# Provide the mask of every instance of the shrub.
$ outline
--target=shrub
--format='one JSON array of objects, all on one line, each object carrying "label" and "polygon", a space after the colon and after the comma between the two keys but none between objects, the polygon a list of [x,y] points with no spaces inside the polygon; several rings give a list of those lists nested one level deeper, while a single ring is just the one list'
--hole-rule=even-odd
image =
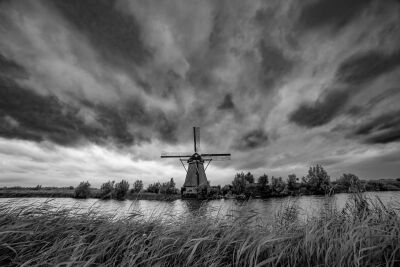
[{"label": "shrub", "polygon": [[123,180],[120,182],[115,184],[115,188],[114,189],[115,191],[114,195],[117,200],[123,200],[125,199],[129,189],[129,183],[127,181]]},{"label": "shrub", "polygon": [[290,174],[289,176],[288,174],[288,179],[287,184],[288,190],[292,191],[296,189],[296,186],[295,186],[298,179],[296,176],[296,174]]},{"label": "shrub", "polygon": [[131,192],[136,193],[140,192],[143,188],[143,181],[141,180],[136,180],[133,185],[133,189],[132,187]]},{"label": "shrub", "polygon": [[146,190],[147,192],[152,193],[159,193],[160,191],[161,184],[158,182],[157,182],[153,184],[149,184],[147,189]]},{"label": "shrub", "polygon": [[337,184],[340,186],[344,187],[346,191],[360,191],[361,187],[361,183],[359,178],[356,175],[349,173],[348,174],[344,174],[338,179]]},{"label": "shrub", "polygon": [[102,184],[100,190],[100,198],[103,199],[111,199],[113,198],[114,190],[114,181],[109,181],[107,182]]},{"label": "shrub", "polygon": [[246,185],[248,182],[245,177],[247,176],[242,172],[236,174],[233,181],[232,180],[233,192],[237,194],[241,194],[244,193],[246,186]]},{"label": "shrub", "polygon": [[86,198],[90,197],[90,184],[87,180],[86,182],[82,182],[75,188],[75,192],[74,197],[77,198]]},{"label": "shrub", "polygon": [[284,181],[283,182],[282,177],[276,178],[272,176],[271,181],[271,188],[272,192],[276,193],[280,193],[281,192],[285,189],[286,185]]},{"label": "shrub", "polygon": [[268,182],[269,182],[268,179],[268,175],[264,174],[258,178],[258,182],[261,187],[263,187],[267,186]]}]

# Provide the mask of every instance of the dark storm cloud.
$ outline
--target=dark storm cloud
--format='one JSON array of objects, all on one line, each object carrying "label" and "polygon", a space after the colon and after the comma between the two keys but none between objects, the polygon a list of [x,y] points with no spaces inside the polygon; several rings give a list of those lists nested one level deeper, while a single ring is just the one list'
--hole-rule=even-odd
[{"label": "dark storm cloud", "polygon": [[21,66],[15,62],[6,58],[5,56],[0,53],[0,75],[2,75],[19,78],[23,78],[27,76],[26,70]]},{"label": "dark storm cloud", "polygon": [[320,126],[330,122],[341,111],[348,101],[352,93],[353,93],[349,87],[348,89],[334,90],[330,90],[326,93],[320,96],[316,102],[312,103],[305,103],[301,104],[298,108],[289,115],[289,121],[296,123],[298,125],[303,126],[309,128]]},{"label": "dark storm cloud", "polygon": [[234,146],[236,149],[241,150],[249,150],[259,148],[268,144],[269,138],[267,133],[262,129],[256,129],[246,133],[237,140],[237,142]]},{"label": "dark storm cloud", "polygon": [[[336,82],[340,82],[345,84],[350,87],[343,89],[330,89],[324,93],[313,103],[303,103],[294,111],[289,116],[289,121],[296,123],[296,124],[310,128],[320,126],[328,123],[338,116],[351,98],[366,87],[361,84],[374,79],[385,73],[392,71],[400,65],[400,53],[396,53],[388,55],[378,51],[370,51],[365,53],[356,54],[343,61],[339,66],[335,74]],[[359,116],[368,109],[367,106],[371,107],[388,96],[396,94],[392,91],[378,96],[370,101],[365,107],[361,107],[355,106],[348,109],[347,114],[354,116]]]},{"label": "dark storm cloud", "polygon": [[[40,95],[31,90],[20,85],[12,79],[16,77],[20,77],[20,73],[26,73],[25,68],[1,55],[0,60],[1,73],[0,78],[0,135],[7,138],[13,138],[36,141],[42,141],[46,140],[63,145],[73,145],[86,140],[100,145],[110,141],[119,146],[130,145],[144,141],[149,142],[153,136],[146,135],[142,130],[146,128],[154,129],[154,135],[166,142],[176,142],[176,124],[160,110],[147,110],[139,99],[129,99],[117,105],[109,105],[98,103],[94,104],[87,100],[81,100],[77,107],[63,102],[53,95]],[[87,123],[80,113],[81,109],[87,109],[93,113],[92,123]],[[129,127],[132,123],[135,128],[132,132]]]},{"label": "dark storm cloud", "polygon": [[[48,140],[57,144],[70,146],[85,141],[101,144],[111,142],[118,146],[137,144],[144,141],[149,142],[154,135],[166,142],[176,142],[176,124],[163,113],[157,110],[149,112],[138,102],[133,106],[131,101],[120,107],[97,104],[86,103],[85,107],[94,112],[93,124],[86,123],[84,118],[79,115],[81,107],[77,108],[62,102],[54,96],[41,96],[28,89],[22,87],[8,78],[0,78],[0,114],[1,120],[0,135],[4,137],[39,141]],[[153,129],[154,133],[148,136],[142,131],[145,127]],[[136,129],[130,130],[131,123]]]},{"label": "dark storm cloud", "polygon": [[361,125],[357,127],[357,128],[352,134],[353,137],[357,136],[362,137],[364,142],[370,144],[388,143],[398,141],[400,140],[400,111],[390,113],[386,113],[376,117]]},{"label": "dark storm cloud", "polygon": [[131,15],[122,12],[116,9],[116,0],[87,0],[83,1],[77,0],[63,1],[65,0],[48,1],[55,5],[68,20],[80,31],[87,35],[92,42],[94,47],[100,51],[107,59],[113,62],[121,63],[134,62],[138,64],[144,63],[150,55],[150,51],[144,44],[141,38],[142,34],[136,19]]},{"label": "dark storm cloud", "polygon": [[60,102],[55,97],[49,96],[43,97],[27,89],[20,87],[13,81],[7,78],[0,78],[0,116],[4,118],[7,117],[14,121],[14,128],[6,124],[1,125],[0,134],[5,137],[12,138],[27,139],[37,141],[48,139],[56,143],[67,145],[78,141],[80,135],[79,130],[87,131],[82,122],[78,120],[70,112],[66,111]]},{"label": "dark storm cloud", "polygon": [[334,1],[330,0],[317,0],[310,3],[304,6],[302,10],[299,18],[299,22],[300,26],[307,29],[312,28],[310,29],[326,26],[332,27],[336,29],[340,28],[344,26],[348,23],[362,11],[371,1],[369,0],[338,0]]},{"label": "dark storm cloud", "polygon": [[268,91],[272,89],[275,84],[283,77],[290,72],[294,64],[293,62],[286,58],[282,51],[278,48],[267,44],[262,40],[259,47],[262,59],[261,66],[261,79],[264,89]]},{"label": "dark storm cloud", "polygon": [[370,81],[385,73],[393,70],[400,65],[400,54],[399,52],[392,54],[385,54],[379,51],[367,51],[369,52],[359,53],[354,55],[350,57],[340,64],[335,75],[338,81],[350,84],[358,84]]},{"label": "dark storm cloud", "polygon": [[232,99],[232,95],[230,94],[226,94],[223,101],[222,102],[218,107],[218,109],[223,110],[227,110],[234,109],[235,107],[235,106]]},{"label": "dark storm cloud", "polygon": [[375,106],[376,106],[385,101],[386,100],[397,97],[398,94],[400,94],[400,88],[392,88],[388,89],[383,91],[383,92],[372,98],[365,104],[362,106],[357,105],[351,107],[347,110],[347,114],[351,116],[357,117],[358,116],[363,116],[367,114],[376,108]]}]

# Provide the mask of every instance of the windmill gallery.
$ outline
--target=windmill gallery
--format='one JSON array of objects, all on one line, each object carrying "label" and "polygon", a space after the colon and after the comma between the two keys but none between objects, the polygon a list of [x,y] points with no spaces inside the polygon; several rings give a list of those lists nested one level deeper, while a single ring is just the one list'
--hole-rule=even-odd
[{"label": "windmill gallery", "polygon": [[[208,167],[211,161],[222,161],[229,160],[231,155],[230,153],[201,153],[200,144],[200,127],[193,127],[193,132],[194,152],[193,154],[185,152],[184,153],[178,152],[164,152],[161,154],[161,158],[178,158],[182,164],[186,172],[186,176],[185,181],[181,189],[181,193],[183,198],[201,198],[202,196],[200,188],[209,186],[205,171]],[[188,165],[188,168],[185,167],[185,160]],[[205,168],[204,167],[205,161],[207,164]]]}]

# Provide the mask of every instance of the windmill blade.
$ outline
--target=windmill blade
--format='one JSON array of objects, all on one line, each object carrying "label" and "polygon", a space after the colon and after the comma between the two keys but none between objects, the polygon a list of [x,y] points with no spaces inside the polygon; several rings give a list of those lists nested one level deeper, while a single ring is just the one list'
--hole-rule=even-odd
[{"label": "windmill blade", "polygon": [[222,154],[203,154],[201,155],[204,160],[209,159],[210,159],[214,161],[223,161],[230,160],[231,158],[231,154],[229,153],[226,153]]},{"label": "windmill blade", "polygon": [[210,161],[208,160],[217,161],[226,161],[231,160],[231,157],[229,156],[214,156],[212,157],[203,157],[202,159],[205,161]]},{"label": "windmill blade", "polygon": [[190,158],[192,155],[192,153],[188,152],[162,152],[161,154],[161,158]]},{"label": "windmill blade", "polygon": [[194,149],[195,153],[198,153],[200,150],[200,127],[193,127],[194,141]]}]

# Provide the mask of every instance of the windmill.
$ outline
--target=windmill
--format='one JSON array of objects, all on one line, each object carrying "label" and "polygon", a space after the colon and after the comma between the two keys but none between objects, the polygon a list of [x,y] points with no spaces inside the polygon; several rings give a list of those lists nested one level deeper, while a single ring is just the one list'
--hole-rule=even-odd
[{"label": "windmill", "polygon": [[[191,152],[185,153],[174,152],[172,153],[164,152],[161,154],[161,158],[178,158],[182,164],[186,172],[186,176],[184,184],[181,191],[183,196],[197,196],[198,193],[197,190],[199,186],[208,184],[207,179],[205,172],[209,165],[211,161],[220,161],[229,160],[231,155],[230,153],[200,153],[200,127],[193,127],[194,153],[192,154]],[[185,167],[184,161],[188,162],[188,168]],[[204,167],[204,163],[207,162],[205,169]]]}]

